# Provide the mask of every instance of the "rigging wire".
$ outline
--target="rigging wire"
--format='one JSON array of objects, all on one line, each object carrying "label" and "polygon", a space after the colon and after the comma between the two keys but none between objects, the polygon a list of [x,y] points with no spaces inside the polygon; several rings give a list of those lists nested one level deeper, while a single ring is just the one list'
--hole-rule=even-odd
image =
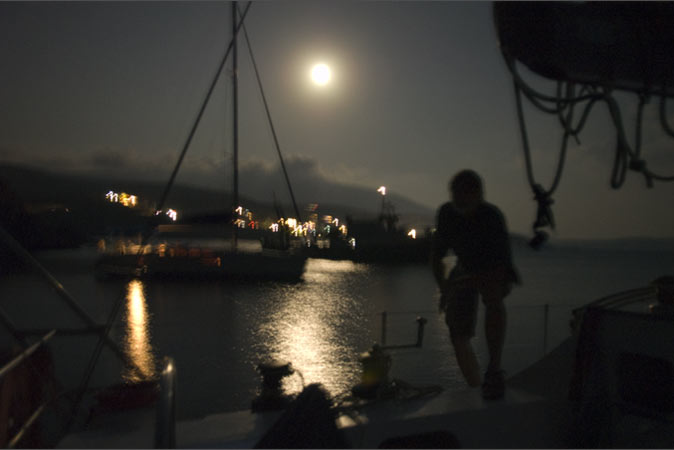
[{"label": "rigging wire", "polygon": [[216,72],[216,74],[210,86],[203,103],[199,111],[181,152],[171,175],[158,204],[158,210],[162,209],[174,182],[176,176],[186,154],[193,137],[200,122],[204,112],[219,78],[223,68],[233,48],[238,33],[243,25],[244,20],[251,6],[252,2],[248,2],[240,21],[236,29],[236,33],[230,41],[224,56]]},{"label": "rigging wire", "polygon": [[[227,134],[227,127],[229,124],[230,103],[229,94],[229,89],[227,84],[224,89],[224,98],[222,103],[224,106],[223,130],[222,139],[223,150],[222,154],[223,158],[223,169],[228,162],[230,157],[233,158],[233,150],[231,147],[231,142],[228,142],[229,140],[225,138]],[[223,188],[225,188],[227,184],[227,180],[223,176]],[[222,173],[227,173],[224,169]],[[232,72],[233,77],[233,70],[228,72]]]},{"label": "rigging wire", "polygon": [[298,221],[302,221],[300,212],[296,202],[288,174],[281,151],[279,142],[271,116],[268,104],[261,80],[261,79],[253,53],[252,47],[249,39],[245,25],[243,25],[243,31],[247,46],[249,55],[255,72],[256,78],[265,109],[268,121],[273,138],[275,146],[289,191],[293,205]]},{"label": "rigging wire", "polygon": [[[106,339],[108,337],[115,320],[121,308],[125,294],[123,290],[117,298],[109,314],[103,331],[99,336],[95,349],[88,363],[86,371],[80,384],[71,414],[63,430],[63,435],[67,434],[74,422],[75,417],[80,406],[94,370],[97,364]],[[175,180],[175,178],[180,167],[205,110],[220,75],[233,47],[236,37],[251,6],[252,2],[248,2],[237,28],[235,34],[230,41],[226,51],[195,120],[172,173],[160,199],[157,209],[162,210]],[[144,248],[152,234],[152,231],[148,232],[144,232],[137,255],[140,266]]]},{"label": "rigging wire", "polygon": [[[580,85],[580,94],[575,96],[575,83],[558,81],[555,96],[543,94],[530,87],[522,78],[517,69],[515,59],[502,47],[502,54],[513,79],[518,119],[523,146],[527,180],[533,192],[538,205],[536,220],[533,225],[535,235],[530,244],[534,248],[539,248],[548,236],[538,228],[549,226],[554,229],[554,221],[550,207],[553,202],[551,196],[559,185],[564,167],[569,137],[573,137],[580,146],[579,134],[585,125],[592,109],[598,101],[606,102],[616,133],[616,144],[609,186],[618,190],[625,182],[628,169],[642,173],[649,188],[653,187],[653,180],[666,181],[674,181],[674,176],[664,176],[656,173],[649,169],[641,155],[643,111],[649,101],[648,90],[639,93],[634,143],[632,147],[626,136],[619,105],[609,88],[585,84]],[[546,190],[535,178],[530,145],[525,120],[522,101],[523,95],[540,111],[556,115],[564,132],[555,174],[550,188]],[[674,137],[674,131],[666,119],[666,90],[662,91],[660,105],[660,120],[663,128],[668,135]],[[585,103],[580,119],[574,126],[573,121],[574,107]]]},{"label": "rigging wire", "polygon": [[[243,24],[243,20],[237,25],[237,1],[232,1],[231,6],[232,34],[233,35],[232,44],[232,93],[233,105],[232,142],[232,164],[233,168],[232,181],[232,193],[231,214],[238,208],[239,198],[239,177],[238,164],[239,142],[238,109],[238,79],[239,75],[238,62],[238,35],[239,27]],[[238,223],[233,229],[231,245],[232,245],[232,251],[236,252],[238,245]]]}]

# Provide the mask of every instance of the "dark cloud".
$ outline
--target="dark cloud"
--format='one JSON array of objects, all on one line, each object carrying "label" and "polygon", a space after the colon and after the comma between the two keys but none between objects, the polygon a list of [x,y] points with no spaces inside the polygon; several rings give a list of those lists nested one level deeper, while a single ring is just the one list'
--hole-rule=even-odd
[{"label": "dark cloud", "polygon": [[129,168],[133,165],[128,152],[124,152],[120,150],[104,149],[106,150],[100,150],[92,154],[91,159],[92,167],[94,168],[116,169]]}]

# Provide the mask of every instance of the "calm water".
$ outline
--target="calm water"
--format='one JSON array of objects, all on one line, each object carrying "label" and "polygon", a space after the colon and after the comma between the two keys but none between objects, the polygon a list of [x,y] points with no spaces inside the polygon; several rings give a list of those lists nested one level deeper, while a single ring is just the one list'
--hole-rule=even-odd
[{"label": "calm water", "polygon": [[[428,319],[423,349],[393,350],[392,376],[418,385],[439,384],[448,389],[464,387],[455,363],[443,319],[437,312],[437,291],[427,266],[380,267],[343,261],[309,260],[303,282],[295,284],[268,283],[239,285],[221,282],[179,282],[161,281],[101,282],[94,279],[91,268],[97,253],[91,249],[41,253],[39,258],[96,321],[104,324],[117,298],[123,302],[113,329],[114,338],[142,369],[142,373],[124,373],[111,352],[105,351],[96,371],[92,386],[153,376],[163,355],[173,356],[178,366],[178,416],[184,418],[249,407],[260,382],[255,366],[262,360],[277,359],[290,361],[307,382],[321,382],[334,396],[347,391],[359,380],[359,355],[381,338],[381,311],[388,311],[387,344],[413,343],[416,337],[416,316],[421,315]],[[515,248],[515,260],[525,282],[508,297],[509,325],[504,366],[511,375],[540,357],[544,353],[543,304],[550,305],[547,351],[568,335],[569,310],[603,295],[644,285],[662,274],[674,274],[674,252],[668,250],[583,249],[566,246],[534,252],[526,248]],[[19,328],[80,327],[81,322],[44,282],[29,274],[0,279],[0,305]],[[57,337],[52,344],[59,379],[67,386],[78,385],[95,344],[95,338]],[[295,374],[286,380],[287,391],[300,390],[301,378]],[[481,328],[475,345],[483,362],[486,354]]]}]

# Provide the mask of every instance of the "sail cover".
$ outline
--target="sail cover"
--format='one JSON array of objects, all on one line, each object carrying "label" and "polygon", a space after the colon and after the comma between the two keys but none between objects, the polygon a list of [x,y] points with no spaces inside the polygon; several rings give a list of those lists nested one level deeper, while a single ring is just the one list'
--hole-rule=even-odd
[{"label": "sail cover", "polygon": [[674,2],[494,2],[494,18],[502,51],[507,58],[518,60],[538,75],[555,80],[595,85],[647,94],[674,96]]}]

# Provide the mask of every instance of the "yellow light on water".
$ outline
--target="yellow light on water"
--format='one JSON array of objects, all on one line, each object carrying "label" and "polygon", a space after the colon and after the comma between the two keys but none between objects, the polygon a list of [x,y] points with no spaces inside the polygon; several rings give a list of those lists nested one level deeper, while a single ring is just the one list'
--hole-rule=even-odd
[{"label": "yellow light on water", "polygon": [[[259,326],[257,332],[260,337],[261,344],[270,358],[289,362],[302,373],[306,384],[320,382],[333,395],[347,391],[357,380],[360,365],[356,359],[352,357],[355,351],[344,338],[340,326],[344,314],[353,314],[351,303],[338,292],[322,288],[295,290],[292,295],[278,297],[274,303],[274,310]],[[314,282],[321,281],[321,286],[330,285],[332,280],[359,270],[360,266],[350,261],[335,261],[316,259],[308,262],[307,274]],[[289,393],[301,390],[302,386],[298,377],[287,377],[284,381],[284,389]]]},{"label": "yellow light on water", "polygon": [[150,341],[149,326],[149,320],[142,281],[134,280],[127,285],[127,315],[126,326],[125,351],[141,372],[130,368],[124,377],[130,381],[143,381],[152,378],[155,374],[156,370]]}]

